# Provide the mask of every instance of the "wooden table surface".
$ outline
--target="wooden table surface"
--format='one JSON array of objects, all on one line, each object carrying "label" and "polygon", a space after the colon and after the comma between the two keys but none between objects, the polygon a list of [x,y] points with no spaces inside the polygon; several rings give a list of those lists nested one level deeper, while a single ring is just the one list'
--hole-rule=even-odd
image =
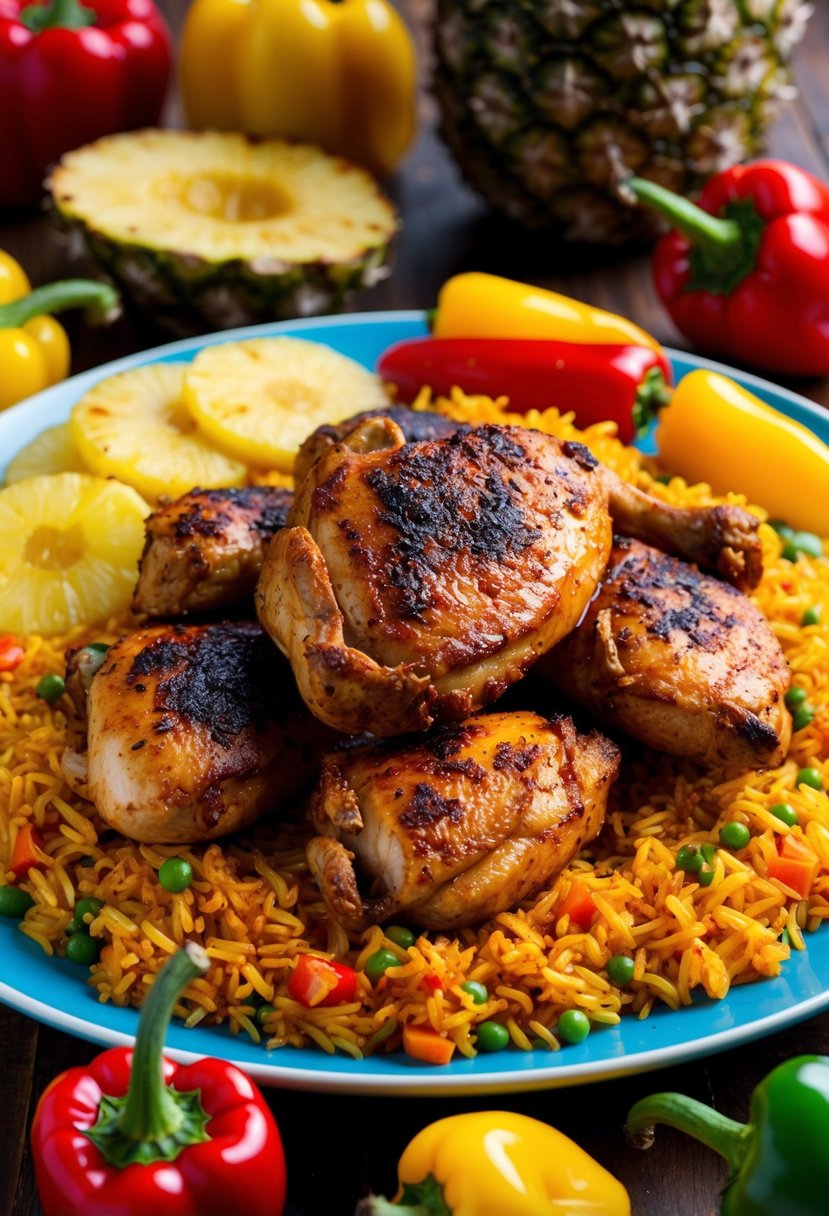
[{"label": "wooden table surface", "polygon": [[[436,1118],[469,1109],[510,1108],[544,1119],[572,1137],[626,1183],[636,1216],[714,1216],[726,1171],[717,1156],[677,1133],[660,1129],[654,1147],[645,1155],[626,1147],[621,1130],[629,1104],[654,1089],[676,1089],[695,1095],[735,1119],[746,1118],[751,1090],[771,1067],[795,1053],[829,1051],[829,1013],[729,1052],[666,1070],[587,1086],[522,1095],[458,1099],[334,1097],[283,1090],[269,1090],[269,1100],[282,1132],[290,1171],[287,1216],[351,1216],[356,1200],[369,1189],[388,1194],[394,1189],[396,1160],[412,1134]],[[526,235],[495,217],[465,188],[434,131],[435,107],[428,93],[425,28],[428,0],[415,0],[405,9],[422,45],[423,80],[421,137],[389,187],[402,212],[404,228],[392,277],[354,302],[354,309],[420,308],[432,305],[441,282],[463,269],[478,269],[532,281],[628,315],[669,345],[683,345],[656,301],[649,281],[647,253],[560,251],[537,235]],[[0,1006],[0,1216],[36,1216],[39,1211],[27,1134],[37,1096],[60,1070],[89,1061],[98,1049]],[[796,62],[800,96],[779,119],[769,144],[769,152],[800,164],[829,181],[829,5],[820,3]],[[0,217],[0,245],[22,260],[35,284],[77,271],[45,216]],[[89,330],[70,319],[75,372],[165,340],[165,335],[126,319],[107,332]],[[805,395],[829,407],[829,379],[792,384]],[[177,29],[185,0],[169,0],[164,9]],[[166,115],[170,125],[180,125],[180,113],[174,93]]]}]

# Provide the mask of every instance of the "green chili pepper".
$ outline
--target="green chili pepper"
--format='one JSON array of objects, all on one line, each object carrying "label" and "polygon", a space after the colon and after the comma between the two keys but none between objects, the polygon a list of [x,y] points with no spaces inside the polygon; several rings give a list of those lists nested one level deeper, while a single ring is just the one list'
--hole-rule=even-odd
[{"label": "green chili pepper", "polygon": [[653,1140],[653,1125],[662,1123],[689,1133],[725,1158],[732,1171],[721,1200],[721,1216],[821,1216],[825,1216],[829,1194],[829,1154],[826,1149],[829,1126],[829,1056],[805,1055],[790,1059],[771,1071],[755,1089],[751,1099],[749,1123],[740,1123],[687,1096],[674,1093],[657,1093],[634,1104],[627,1117],[626,1132],[636,1147],[648,1147]]}]

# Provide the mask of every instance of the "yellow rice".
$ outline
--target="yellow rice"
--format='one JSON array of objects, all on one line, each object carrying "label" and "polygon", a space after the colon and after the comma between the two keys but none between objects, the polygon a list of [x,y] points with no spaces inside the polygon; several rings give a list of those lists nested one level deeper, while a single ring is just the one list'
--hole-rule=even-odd
[{"label": "yellow rice", "polygon": [[[62,954],[75,901],[95,896],[105,904],[89,929],[103,949],[88,974],[100,1002],[139,1006],[164,960],[187,938],[203,943],[213,963],[209,975],[190,984],[176,1012],[189,1026],[222,1024],[272,1048],[287,1044],[354,1056],[399,1049],[403,1023],[428,1024],[454,1041],[461,1056],[473,1057],[475,1023],[493,1018],[505,1024],[514,1047],[559,1049],[555,1026],[563,1009],[581,1009],[598,1028],[629,1014],[644,1019],[657,1004],[678,1010],[700,989],[712,999],[725,998],[731,985],[777,976],[788,956],[829,917],[829,800],[825,792],[794,784],[799,768],[816,767],[829,790],[829,561],[801,557],[795,565],[781,558],[778,535],[765,522],[761,528],[766,573],[753,598],[765,614],[815,712],[813,721],[794,735],[788,756],[778,768],[764,771],[703,771],[690,762],[641,750],[626,762],[611,795],[606,832],[536,898],[456,937],[427,933],[406,951],[387,938],[378,925],[351,942],[330,921],[305,864],[303,826],[260,824],[245,837],[187,848],[140,845],[100,830],[91,808],[67,790],[59,769],[66,723],[60,703],[50,707],[34,694],[42,674],[62,671],[65,648],[85,640],[113,640],[126,621],[51,639],[28,637],[24,662],[12,673],[0,673],[0,882],[13,880],[7,869],[17,831],[28,820],[37,825],[45,842],[46,868],[31,870],[22,885],[36,901],[19,927],[48,954]],[[433,405],[460,421],[511,421],[586,442],[597,456],[629,480],[673,503],[713,503],[708,486],[656,481],[653,463],[620,443],[610,422],[581,431],[554,410],[519,417],[504,414],[505,402],[456,395]],[[345,959],[359,969],[356,999],[347,1005],[308,1009],[287,995],[286,981],[297,954],[308,950]],[[808,902],[766,877],[766,863],[775,853],[775,836],[802,830],[821,862]],[[717,843],[720,826],[737,819],[752,829],[752,840],[740,856],[719,850],[712,884],[706,888],[675,867],[676,852],[684,843]],[[576,876],[594,895],[597,913],[589,933],[573,928],[557,910]],[[184,856],[193,867],[194,882],[180,895],[162,890],[155,874],[165,856]],[[360,967],[381,946],[400,960],[373,989]],[[634,981],[623,990],[609,982],[604,967],[614,953],[634,958]],[[792,830],[769,812],[776,802],[788,802],[798,812],[799,826]],[[477,1006],[461,985],[469,979],[485,984],[489,999]],[[820,624],[802,628],[801,615],[811,606],[823,608]],[[255,1013],[263,1001],[274,1007],[263,1028]]]}]

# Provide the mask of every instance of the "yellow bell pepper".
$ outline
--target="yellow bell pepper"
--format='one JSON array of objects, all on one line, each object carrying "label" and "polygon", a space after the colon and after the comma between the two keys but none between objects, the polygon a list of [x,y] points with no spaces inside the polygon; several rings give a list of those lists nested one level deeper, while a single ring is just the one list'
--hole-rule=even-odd
[{"label": "yellow bell pepper", "polygon": [[102,314],[111,313],[118,303],[118,296],[111,287],[85,280],[65,280],[32,290],[23,268],[7,253],[0,250],[0,399],[0,411],[64,379],[70,369],[70,349],[66,331],[49,313],[75,307],[90,307]]},{"label": "yellow bell pepper", "polygon": [[186,15],[180,42],[180,88],[187,119],[194,128],[243,131],[256,136],[277,136],[313,143],[356,162],[381,178],[391,172],[411,143],[416,129],[416,63],[413,43],[404,21],[386,0],[193,0]]},{"label": "yellow bell pepper", "polygon": [[793,527],[829,537],[829,447],[809,429],[781,413],[726,376],[700,368],[686,375],[679,383],[668,406],[661,410],[655,436],[661,465],[690,482],[706,482],[715,493],[740,492],[771,515]]},{"label": "yellow bell pepper", "polygon": [[420,1216],[425,1212],[448,1212],[450,1216],[596,1216],[630,1216],[630,1199],[622,1184],[571,1140],[545,1123],[514,1112],[483,1111],[450,1116],[425,1127],[408,1145],[398,1163],[399,1188],[393,1203],[379,1196],[370,1196],[359,1203],[355,1216]]},{"label": "yellow bell pepper", "polygon": [[434,337],[467,338],[551,339],[580,344],[644,346],[662,352],[659,343],[639,326],[625,318],[552,291],[482,272],[466,272],[449,279],[439,291],[437,305],[431,321]]}]

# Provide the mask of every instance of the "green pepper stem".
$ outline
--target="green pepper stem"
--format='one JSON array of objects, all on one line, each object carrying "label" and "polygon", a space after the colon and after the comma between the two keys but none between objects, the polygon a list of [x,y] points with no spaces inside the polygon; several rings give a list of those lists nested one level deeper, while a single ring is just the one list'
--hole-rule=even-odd
[{"label": "green pepper stem", "polygon": [[106,319],[118,312],[119,296],[111,286],[90,280],[71,279],[54,282],[37,288],[25,296],[0,305],[0,329],[16,328],[39,316],[79,307],[91,310],[97,318]]},{"label": "green pepper stem", "polygon": [[624,184],[636,197],[669,221],[673,227],[684,234],[696,247],[720,258],[736,248],[742,250],[742,231],[738,222],[731,219],[723,219],[712,215],[689,200],[649,180],[633,177],[626,180]]},{"label": "green pepper stem", "polygon": [[430,1216],[430,1209],[424,1205],[399,1205],[382,1196],[371,1195],[359,1201],[355,1210],[354,1216]]},{"label": "green pepper stem", "polygon": [[641,1100],[632,1107],[627,1118],[625,1130],[632,1143],[638,1147],[647,1147],[651,1144],[654,1124],[665,1124],[691,1135],[726,1159],[733,1175],[739,1171],[747,1153],[751,1130],[750,1126],[730,1119],[704,1104],[683,1094],[673,1093],[657,1093]]},{"label": "green pepper stem", "polygon": [[206,952],[194,942],[188,942],[162,968],[151,988],[142,1010],[132,1058],[130,1083],[125,1103],[118,1118],[118,1129],[124,1137],[137,1141],[157,1140],[177,1129],[183,1120],[182,1110],[168,1090],[163,1077],[162,1056],[165,1038],[175,1003],[190,981],[210,969]]},{"label": "green pepper stem", "polygon": [[47,4],[35,3],[27,6],[20,11],[18,19],[26,28],[35,33],[51,28],[81,29],[96,23],[96,13],[76,0],[51,0]]},{"label": "green pepper stem", "polygon": [[632,417],[637,434],[641,435],[658,415],[659,411],[671,401],[672,391],[666,381],[664,374],[660,368],[651,368],[645,376],[638,388],[632,411]]}]

